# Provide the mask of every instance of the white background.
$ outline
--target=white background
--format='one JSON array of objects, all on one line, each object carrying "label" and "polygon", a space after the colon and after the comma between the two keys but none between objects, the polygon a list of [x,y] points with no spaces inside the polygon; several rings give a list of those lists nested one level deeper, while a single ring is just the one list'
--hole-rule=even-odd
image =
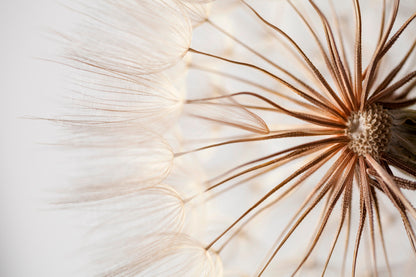
[{"label": "white background", "polygon": [[53,58],[56,52],[50,38],[50,30],[70,24],[71,15],[68,10],[51,0],[1,0],[0,5],[0,177],[0,277],[11,277],[88,276],[82,269],[83,253],[79,248],[82,232],[73,225],[70,217],[59,211],[52,205],[48,205],[53,199],[51,191],[58,190],[65,186],[63,181],[68,174],[65,170],[65,166],[61,161],[61,151],[55,147],[44,145],[55,137],[56,128],[47,121],[26,119],[30,117],[49,117],[54,115],[62,92],[60,65],[44,61],[38,58]]}]

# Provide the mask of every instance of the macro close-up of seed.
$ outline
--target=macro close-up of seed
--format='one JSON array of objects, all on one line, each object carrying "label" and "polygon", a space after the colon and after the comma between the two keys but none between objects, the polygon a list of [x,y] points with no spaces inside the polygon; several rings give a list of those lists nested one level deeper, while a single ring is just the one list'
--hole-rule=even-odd
[{"label": "macro close-up of seed", "polygon": [[73,134],[67,139],[73,150],[81,152],[80,182],[75,182],[59,205],[82,210],[85,215],[93,209],[95,223],[92,242],[98,251],[91,265],[99,276],[411,276],[415,269],[416,239],[414,228],[416,216],[414,191],[416,187],[415,35],[416,5],[411,1],[386,0],[318,1],[279,0],[271,1],[124,0],[118,1],[105,0],[76,4],[72,9],[81,14],[80,22],[71,32],[56,34],[64,49],[58,61],[70,69],[72,83],[71,112],[55,119]]},{"label": "macro close-up of seed", "polygon": [[88,253],[82,272],[88,269],[88,276],[208,276],[413,276],[416,269],[416,19],[416,2],[412,0],[94,0],[66,2],[63,6],[75,19],[65,28],[51,26],[47,36],[57,44],[57,54],[41,60],[59,66],[65,89],[60,100],[61,107],[51,115],[35,117],[57,127],[60,136],[51,144],[69,158],[67,173],[51,201],[58,212],[75,213],[76,220],[87,233],[81,252]]}]

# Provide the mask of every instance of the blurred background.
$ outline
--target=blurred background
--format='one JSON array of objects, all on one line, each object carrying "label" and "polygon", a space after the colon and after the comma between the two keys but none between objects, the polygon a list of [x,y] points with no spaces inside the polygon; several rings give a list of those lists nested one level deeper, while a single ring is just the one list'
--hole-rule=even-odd
[{"label": "blurred background", "polygon": [[72,16],[66,8],[52,0],[2,0],[0,4],[0,183],[0,277],[57,276],[88,276],[83,267],[82,249],[78,249],[83,236],[70,217],[56,209],[51,203],[56,191],[63,187],[67,173],[58,148],[47,144],[56,138],[56,128],[50,122],[30,119],[36,117],[50,117],[54,115],[62,95],[62,66],[41,59],[52,59],[57,52],[50,34],[52,30],[71,25]]}]

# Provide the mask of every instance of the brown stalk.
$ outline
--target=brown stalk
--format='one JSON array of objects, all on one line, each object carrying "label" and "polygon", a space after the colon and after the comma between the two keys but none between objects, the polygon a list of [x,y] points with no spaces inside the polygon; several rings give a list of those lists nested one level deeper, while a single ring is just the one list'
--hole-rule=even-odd
[{"label": "brown stalk", "polygon": [[380,56],[379,59],[385,55],[390,49],[392,47],[399,37],[403,32],[416,17],[416,13],[413,13],[411,17],[406,20],[406,21],[399,29],[390,39],[386,44],[378,55]]},{"label": "brown stalk", "polygon": [[[268,254],[265,256],[269,258],[265,264],[263,271],[266,268],[273,258],[278,252],[274,250],[278,247],[278,244],[282,239],[284,235],[288,232],[290,227],[294,224],[295,221],[311,200],[312,198],[316,196],[319,191],[327,184],[328,180],[331,180],[328,182],[335,182],[335,179],[330,177],[337,171],[342,167],[340,166],[345,165],[346,161],[345,156],[346,152],[346,148],[343,148],[339,156],[334,162],[331,167],[324,175],[319,182],[315,185],[314,189],[310,192],[302,203],[299,207],[296,212],[288,222],[284,229],[281,232],[279,236],[276,240]],[[333,186],[326,185],[333,191]]]},{"label": "brown stalk", "polygon": [[280,201],[290,195],[291,192],[297,188],[308,178],[314,173],[333,156],[328,156],[328,157],[317,164],[308,171],[303,175],[293,184],[285,191],[275,199],[257,211],[249,218],[239,226],[235,232],[226,240],[220,248],[218,248],[217,252],[221,252],[223,249],[232,239],[233,238],[239,234],[248,223],[260,214],[267,210],[274,205],[275,205]]},{"label": "brown stalk", "polygon": [[386,184],[382,179],[381,177],[377,177],[378,181],[381,186],[383,191],[393,203],[397,210],[399,212],[402,219],[403,224],[411,246],[416,256],[416,246],[415,244],[416,240],[416,236],[414,232],[413,228],[410,223],[408,217],[406,213],[406,209],[403,205],[402,201],[400,201],[394,193]]},{"label": "brown stalk", "polygon": [[266,200],[277,191],[282,187],[295,178],[299,176],[312,167],[333,153],[339,150],[341,146],[336,144],[329,149],[325,152],[303,166],[297,170],[267,193],[264,196],[248,209],[236,220],[222,233],[216,238],[208,245],[206,246],[206,250],[210,249],[215,243],[227,233],[239,222]]},{"label": "brown stalk", "polygon": [[388,258],[384,235],[383,228],[381,222],[379,206],[375,190],[372,186],[371,191],[371,196],[373,200],[377,223],[380,236],[381,243],[383,251],[383,254],[386,266],[388,270],[389,276],[392,276],[392,274],[389,261]]},{"label": "brown stalk", "polygon": [[301,262],[291,276],[294,276],[300,269],[306,261],[312,252],[314,248],[318,242],[327,223],[329,218],[331,215],[334,208],[340,197],[344,191],[345,186],[352,181],[354,164],[355,164],[356,160],[355,158],[352,158],[346,166],[344,171],[338,180],[334,189],[335,192],[325,213],[325,217],[321,220],[321,224],[319,228],[318,232],[315,233],[312,245],[308,249],[306,254],[303,258]]},{"label": "brown stalk", "polygon": [[355,94],[356,96],[361,95],[362,91],[362,36],[362,30],[361,13],[360,6],[358,0],[354,0],[354,5],[355,17],[356,25],[355,48],[355,56],[354,54],[355,62]]},{"label": "brown stalk", "polygon": [[366,156],[366,161],[379,175],[379,184],[381,185],[384,192],[390,199],[396,207],[400,214],[411,246],[416,256],[416,245],[415,247],[416,237],[414,231],[412,227],[406,214],[406,210],[410,212],[415,219],[413,206],[407,200],[396,186],[393,180],[375,160]]},{"label": "brown stalk", "polygon": [[386,0],[383,0],[382,6],[382,10],[380,22],[380,29],[379,34],[378,43],[380,43],[383,37],[383,34],[385,26],[386,9]]},{"label": "brown stalk", "polygon": [[374,95],[378,94],[381,91],[387,87],[396,76],[403,67],[406,61],[408,61],[408,58],[415,48],[416,44],[416,40],[415,40],[410,48],[402,59],[397,66],[395,66],[393,70],[389,73],[383,81],[375,90],[373,94]]},{"label": "brown stalk", "polygon": [[406,98],[411,91],[413,91],[413,90],[416,86],[416,80],[415,80],[411,82],[406,89],[405,89],[401,92],[395,96],[394,97],[395,100],[400,100]]},{"label": "brown stalk", "polygon": [[415,209],[409,201],[403,194],[391,176],[382,167],[371,155],[367,154],[365,155],[366,161],[377,173],[383,181],[383,182],[380,183],[387,185],[388,189],[391,190],[394,194],[394,196],[398,198],[403,204],[407,211],[409,211],[413,218],[416,219],[416,211]]},{"label": "brown stalk", "polygon": [[416,102],[416,98],[412,98],[408,100],[396,101],[379,101],[378,103],[382,105],[384,107],[388,109],[400,109],[409,107],[413,106]]},{"label": "brown stalk", "polygon": [[379,42],[376,49],[366,70],[366,75],[363,81],[363,85],[362,92],[360,96],[360,110],[363,111],[369,91],[374,78],[376,69],[380,61],[381,57],[379,57],[379,54],[382,50],[389,36],[395,22],[397,15],[399,7],[399,0],[395,0],[393,5],[393,9],[389,23],[387,29],[382,38]]},{"label": "brown stalk", "polygon": [[333,143],[342,143],[342,142],[346,143],[347,139],[341,138],[335,137],[337,138],[332,138],[320,140],[295,146],[266,156],[253,160],[235,167],[231,169],[208,181],[209,182],[227,175],[239,169],[252,164],[281,155],[288,152],[306,150],[315,149],[317,150],[329,145]]},{"label": "brown stalk", "polygon": [[[348,253],[350,237],[351,233],[351,209],[348,209],[346,234],[345,239],[344,252],[343,259],[341,267],[341,276],[344,277],[345,275],[346,262],[346,258]],[[352,194],[351,197],[352,199]]]},{"label": "brown stalk", "polygon": [[359,166],[360,184],[363,188],[364,203],[366,207],[366,211],[368,212],[368,221],[370,232],[370,239],[371,253],[373,264],[373,271],[376,277],[377,275],[378,277],[377,268],[375,243],[374,230],[374,225],[373,204],[371,196],[370,187],[367,174],[366,173],[366,167],[365,162],[363,157],[359,157]]},{"label": "brown stalk", "polygon": [[323,57],[326,64],[327,68],[330,73],[332,77],[336,82],[335,83],[339,84],[339,80],[338,76],[334,67],[334,63],[330,61],[328,56],[318,36],[307,19],[306,19],[304,14],[301,12],[299,10],[293,3],[291,0],[287,0],[291,6],[304,23],[307,28],[313,37],[321,53],[322,58]]},{"label": "brown stalk", "polygon": [[347,108],[345,106],[327,82],[320,72],[308,57],[294,40],[286,33],[276,26],[272,24],[266,20],[252,7],[248,3],[243,0],[240,0],[243,4],[247,6],[263,23],[279,33],[288,40],[303,58],[310,68],[316,77],[326,89],[344,113],[343,116],[348,112]]},{"label": "brown stalk", "polygon": [[368,101],[369,105],[370,104],[374,103],[383,98],[391,96],[395,91],[405,85],[409,82],[414,78],[416,77],[416,71],[412,71],[412,72],[408,74],[404,77],[388,87],[382,90],[375,95],[372,96]]},{"label": "brown stalk", "polygon": [[[340,223],[339,223],[337,232],[333,242],[329,253],[322,272],[321,277],[323,277],[324,276],[330,260],[340,235],[342,228],[344,225],[345,218],[348,214],[346,213],[351,210],[352,190],[352,179],[347,183],[346,184],[343,197],[344,197],[341,210],[342,210],[341,215]],[[347,249],[346,248],[344,254],[345,255],[347,251]],[[347,225],[348,229],[347,231],[349,231],[349,225]]]},{"label": "brown stalk", "polygon": [[276,108],[278,110],[295,118],[312,123],[323,126],[334,128],[338,128],[343,129],[345,128],[344,121],[341,121],[341,119],[337,119],[340,121],[335,121],[331,120],[326,117],[314,116],[314,115],[288,110],[279,105],[267,98],[259,94],[251,92],[239,92],[223,96],[208,98],[192,100],[187,100],[194,102],[212,100],[224,98],[230,98],[241,95],[252,96],[261,100]]},{"label": "brown stalk", "polygon": [[[231,79],[247,84],[265,91],[269,92],[282,98],[291,101],[291,102],[313,111],[318,111],[318,109],[321,113],[323,111],[312,105],[311,104],[300,101],[289,96],[281,93],[257,83],[228,73],[213,69],[208,68],[193,64],[190,64],[190,67],[199,70],[218,75]],[[323,110],[325,113],[326,111],[327,110]]]},{"label": "brown stalk", "polygon": [[[344,64],[344,68],[346,72],[347,82],[347,83],[352,84],[352,75],[349,63],[347,57],[345,47],[346,47],[340,26],[339,19],[332,0],[329,1],[329,2],[332,14],[333,14],[335,29],[339,42],[341,54],[342,63]],[[350,101],[352,104],[353,110],[356,110],[358,107],[357,98],[353,90],[351,95],[350,93],[346,94],[350,97]]]},{"label": "brown stalk", "polygon": [[195,53],[217,59],[234,64],[243,66],[248,67],[266,74],[274,79],[283,85],[287,87],[306,100],[311,103],[326,110],[331,113],[341,118],[345,118],[339,111],[335,110],[314,98],[310,96],[303,91],[297,88],[285,80],[270,72],[262,68],[249,63],[242,62],[233,60],[223,57],[208,53],[196,50],[192,48],[189,48],[189,52]]},{"label": "brown stalk", "polygon": [[[336,143],[337,139],[330,143],[326,140],[315,142],[297,146],[263,157],[246,163],[238,166],[214,178],[215,179],[225,176],[239,169],[252,164],[274,157],[287,153],[286,155],[258,165],[249,168],[241,171],[231,176],[216,183],[205,189],[204,193],[209,191],[223,184],[248,173],[253,172],[259,169],[263,168],[272,167],[264,172],[265,173],[276,168],[284,163],[287,163],[300,157],[308,155],[316,152],[330,145]],[[340,139],[339,142],[343,142]]]},{"label": "brown stalk", "polygon": [[251,132],[261,134],[267,134],[270,132],[268,128],[265,130],[259,130],[256,128],[249,126],[249,125],[234,123],[231,122],[218,119],[210,118],[212,117],[203,116],[199,115],[199,114],[187,112],[187,115],[190,116],[201,119],[218,123],[234,127]]},{"label": "brown stalk", "polygon": [[349,82],[347,74],[343,63],[341,59],[332,29],[326,17],[315,3],[311,0],[309,1],[317,13],[321,20],[324,28],[323,27],[326,37],[327,45],[329,50],[331,54],[332,61],[335,67],[335,80],[338,87],[338,90],[342,97],[343,101],[347,103],[347,107],[350,111],[352,108],[352,102],[350,102],[350,98],[352,97],[353,93],[351,85]]},{"label": "brown stalk", "polygon": [[[314,149],[304,149],[307,150],[299,154],[295,157],[294,156],[290,157],[288,161],[282,160],[258,172],[253,175],[243,179],[227,187],[222,190],[210,195],[205,199],[209,200],[212,199],[223,193],[243,184],[260,176],[266,174],[279,167],[297,158],[303,157],[316,152],[324,148],[323,146],[318,146]],[[318,150],[316,151],[313,150]]]},{"label": "brown stalk", "polygon": [[[322,190],[319,193],[311,203],[309,203],[309,207],[304,211],[286,234],[279,244],[274,250],[273,252],[267,260],[267,261],[262,267],[258,274],[255,276],[261,276],[274,258],[278,252],[288,239],[294,231],[299,225],[306,217],[317,205],[327,193],[333,186],[333,184],[337,182],[338,178],[342,171],[343,167],[339,165],[335,171],[328,171],[317,187],[313,190],[314,194],[323,186]],[[344,152],[339,159],[343,161],[344,164],[349,161],[348,157],[349,155]],[[300,209],[297,211],[300,212],[304,208]],[[307,204],[306,200],[304,203]],[[328,180],[328,179],[329,177],[332,177]]]},{"label": "brown stalk", "polygon": [[365,221],[366,213],[367,215],[366,209],[365,202],[364,204],[363,187],[359,185],[360,193],[360,216],[359,224],[356,236],[354,251],[353,257],[352,270],[352,276],[355,276],[358,253],[359,248],[360,244]]},{"label": "brown stalk", "polygon": [[[205,146],[191,150],[182,152],[175,153],[174,157],[179,157],[183,155],[204,150],[212,148],[231,144],[247,142],[260,141],[274,139],[292,137],[303,137],[314,136],[329,135],[334,134],[334,130],[328,130],[327,132],[323,131],[319,133],[304,131],[297,131],[293,131],[279,132],[278,134],[274,134],[265,136],[244,138],[231,140],[226,141]],[[345,140],[339,140],[344,142]]]},{"label": "brown stalk", "polygon": [[216,24],[210,20],[206,21],[216,29],[236,42],[240,45],[247,49],[250,52],[257,56],[271,65],[285,74],[298,83],[314,96],[327,105],[334,109],[331,102],[330,102],[315,90],[304,82],[295,76],[287,70],[280,66],[263,55],[246,44]]}]

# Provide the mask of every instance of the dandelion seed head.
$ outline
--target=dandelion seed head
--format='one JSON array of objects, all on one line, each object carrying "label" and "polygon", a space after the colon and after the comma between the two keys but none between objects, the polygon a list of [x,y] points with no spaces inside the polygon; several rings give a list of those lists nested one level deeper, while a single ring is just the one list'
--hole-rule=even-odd
[{"label": "dandelion seed head", "polygon": [[388,112],[380,105],[372,104],[365,110],[352,113],[348,119],[346,133],[350,140],[349,144],[349,148],[360,156],[364,156],[368,153],[374,157],[378,157],[380,153],[386,150],[391,136],[391,117]]},{"label": "dandelion seed head", "polygon": [[[391,249],[397,250],[397,243],[388,232],[401,231],[397,238],[409,240],[408,248],[416,253],[416,235],[414,231],[416,212],[411,198],[401,190],[416,190],[416,101],[415,40],[410,26],[416,21],[416,12],[403,19],[400,0],[370,1],[278,1],[142,0],[105,0],[109,7],[101,7],[86,27],[91,28],[71,38],[70,64],[84,76],[79,81],[81,114],[68,119],[75,131],[85,133],[71,143],[98,153],[92,164],[103,170],[87,172],[92,183],[81,187],[72,203],[84,202],[92,205],[119,202],[120,209],[112,213],[116,243],[108,246],[110,256],[118,249],[117,259],[109,256],[109,266],[101,270],[105,276],[322,276],[362,276],[370,269],[372,277],[398,267],[389,257]],[[393,216],[402,226],[385,224],[387,216]],[[406,45],[405,53],[394,53],[401,44]]]}]

